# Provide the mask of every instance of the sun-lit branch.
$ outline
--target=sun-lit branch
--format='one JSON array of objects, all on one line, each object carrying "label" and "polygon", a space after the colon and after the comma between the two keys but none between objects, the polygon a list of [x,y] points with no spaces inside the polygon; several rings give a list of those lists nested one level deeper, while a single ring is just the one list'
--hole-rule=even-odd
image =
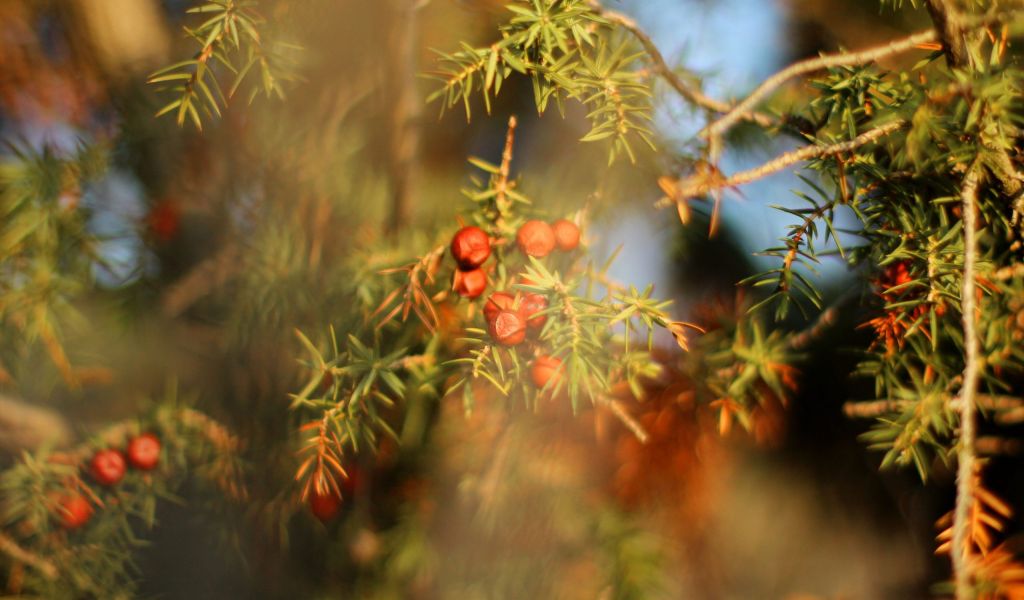
[{"label": "sun-lit branch", "polygon": [[41,557],[23,548],[12,539],[0,532],[0,552],[7,555],[16,562],[28,565],[36,569],[46,578],[51,580],[56,579],[58,572],[56,567],[52,562]]},{"label": "sun-lit branch", "polygon": [[[733,110],[733,105],[707,96],[699,89],[686,83],[674,70],[669,67],[660,51],[648,34],[631,17],[616,11],[608,9],[596,0],[592,0],[588,3],[594,11],[609,21],[629,31],[641,44],[652,63],[652,72],[661,77],[682,97],[695,105],[723,115]],[[745,110],[739,112],[737,118],[753,122],[763,127],[777,126],[777,120],[770,116],[755,111]]]},{"label": "sun-lit branch", "polygon": [[977,335],[975,307],[976,267],[978,250],[977,233],[977,213],[979,178],[977,167],[969,169],[964,181],[961,197],[964,220],[964,265],[961,294],[965,365],[963,376],[963,384],[959,395],[960,431],[958,453],[957,492],[954,512],[953,533],[951,557],[956,585],[956,598],[965,600],[973,595],[971,584],[970,559],[968,546],[969,510],[974,498],[976,452],[975,451],[976,425],[975,419],[977,386],[980,374],[979,343]]},{"label": "sun-lit branch", "polygon": [[661,209],[671,204],[683,202],[716,190],[743,185],[760,179],[783,170],[795,164],[811,159],[832,156],[848,152],[884,137],[906,126],[906,121],[897,120],[887,124],[871,129],[848,141],[825,145],[810,145],[783,154],[757,167],[725,177],[718,175],[716,171],[711,171],[686,178],[678,181],[671,194],[658,201],[655,206]]},{"label": "sun-lit branch", "polygon": [[650,436],[644,427],[630,415],[621,402],[615,399],[602,396],[596,396],[597,403],[607,407],[620,421],[625,426],[632,432],[641,443],[646,443]]},{"label": "sun-lit branch", "polygon": [[706,138],[721,136],[740,120],[769,94],[790,79],[801,75],[839,66],[857,65],[869,63],[913,49],[919,45],[936,40],[938,35],[933,28],[882,45],[855,52],[824,55],[818,58],[800,61],[791,65],[771,76],[762,83],[748,96],[722,117],[709,125],[700,134]]},{"label": "sun-lit branch", "polygon": [[[978,407],[995,412],[994,420],[998,423],[1005,424],[1024,421],[1024,398],[1013,396],[985,394],[977,394],[975,400]],[[916,400],[891,399],[881,399],[870,401],[860,401],[848,402],[843,405],[844,414],[849,417],[860,418],[873,418],[884,414],[903,410],[911,405],[915,404]],[[958,397],[950,397],[946,399],[950,409],[957,410],[960,406]]]}]

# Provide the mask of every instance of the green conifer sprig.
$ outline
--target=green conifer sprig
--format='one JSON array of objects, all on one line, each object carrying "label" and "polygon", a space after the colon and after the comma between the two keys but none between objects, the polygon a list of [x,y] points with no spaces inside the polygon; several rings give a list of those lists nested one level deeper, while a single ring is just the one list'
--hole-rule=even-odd
[{"label": "green conifer sprig", "polygon": [[79,316],[73,303],[78,294],[92,282],[93,269],[104,265],[96,247],[100,242],[86,226],[89,210],[81,201],[84,190],[104,173],[107,165],[107,153],[103,144],[80,144],[72,154],[66,156],[47,147],[37,150],[17,145],[10,145],[11,155],[0,159],[0,335],[9,342],[0,351],[0,364],[13,364],[29,349],[41,343],[67,383],[75,386],[77,379],[62,344],[62,330]]},{"label": "green conifer sprig", "polygon": [[[261,91],[265,97],[284,98],[286,84],[297,79],[294,54],[300,47],[278,40],[268,40],[266,20],[259,11],[256,0],[212,0],[186,12],[206,19],[195,27],[184,26],[185,33],[201,46],[193,58],[181,61],[158,70],[149,77],[149,83],[159,85],[161,90],[177,96],[157,112],[157,117],[174,111],[179,127],[189,120],[201,131],[204,118],[220,117],[222,110],[253,72],[258,75],[258,83],[250,88],[247,99],[250,104]],[[231,74],[231,83],[224,87],[217,73],[217,66]]]},{"label": "green conifer sprig", "polygon": [[[627,288],[610,281],[607,274],[615,255],[599,266],[575,253],[551,255],[543,259],[527,257],[515,248],[516,231],[530,217],[540,217],[533,201],[509,177],[514,119],[500,166],[477,158],[470,159],[488,178],[473,178],[474,186],[463,190],[472,207],[465,221],[481,226],[493,240],[488,293],[473,301],[459,300],[449,287],[456,268],[446,257],[447,244],[441,244],[401,268],[383,269],[388,285],[362,289],[371,295],[367,306],[376,306],[363,323],[350,330],[346,344],[340,347],[332,327],[327,356],[305,335],[298,333],[308,355],[306,384],[293,398],[291,409],[310,417],[301,428],[305,438],[295,479],[305,482],[305,493],[339,489],[338,480],[345,478],[346,456],[361,450],[376,451],[382,434],[397,439],[389,409],[408,394],[410,377],[421,387],[436,389],[439,396],[461,392],[466,411],[472,411],[481,381],[494,394],[533,409],[541,397],[567,397],[575,411],[583,398],[593,403],[607,403],[614,387],[624,383],[641,398],[642,381],[659,376],[658,364],[650,357],[657,329],[669,333],[685,350],[690,324],[671,319],[668,302],[653,298],[653,288]],[[480,310],[493,291],[541,295],[548,306],[532,315],[546,322],[531,337],[530,349],[504,347],[492,338]],[[561,373],[539,388],[531,383],[530,366],[540,354],[562,361]],[[415,374],[417,367],[424,364],[438,367]]]},{"label": "green conifer sprig", "polygon": [[471,96],[481,94],[489,114],[491,98],[499,93],[504,81],[516,73],[530,78],[538,111],[542,114],[552,101],[562,110],[563,103],[570,98],[587,107],[591,128],[582,141],[611,140],[609,163],[624,153],[632,162],[636,160],[634,144],[638,141],[654,149],[653,133],[648,127],[651,111],[649,87],[639,69],[639,60],[644,55],[631,40],[619,39],[612,24],[595,12],[586,0],[520,0],[507,6],[514,16],[499,28],[502,39],[489,46],[476,48],[465,44],[459,52],[439,53],[441,69],[430,76],[442,82],[442,86],[428,97],[428,101],[441,100],[442,112],[462,103],[468,120],[471,115]]},{"label": "green conifer sprig", "polygon": [[[157,524],[159,502],[183,502],[176,492],[189,480],[203,483],[215,493],[233,502],[246,499],[241,441],[219,423],[180,400],[173,386],[145,417],[112,423],[79,446],[69,449],[42,448],[34,453],[25,453],[15,464],[0,473],[0,542],[0,565],[20,564],[25,567],[20,592],[42,597],[68,600],[86,597],[132,598],[138,582],[137,550],[145,544],[143,535]],[[128,470],[122,480],[112,487],[100,486],[87,475],[88,463],[96,451],[107,448],[124,448],[130,437],[144,433],[155,433],[162,446],[158,464],[152,471]],[[92,508],[92,516],[81,526],[70,531],[61,527],[61,501],[70,494],[83,496]]]}]

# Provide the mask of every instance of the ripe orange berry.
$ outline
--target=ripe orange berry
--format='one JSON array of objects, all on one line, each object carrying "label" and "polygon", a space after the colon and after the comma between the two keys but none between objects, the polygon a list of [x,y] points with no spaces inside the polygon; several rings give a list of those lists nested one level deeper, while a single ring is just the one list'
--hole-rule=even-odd
[{"label": "ripe orange berry", "polygon": [[129,463],[135,468],[142,470],[151,470],[157,465],[161,450],[161,444],[158,438],[153,433],[146,433],[131,440],[127,447],[127,455]]},{"label": "ripe orange berry", "polygon": [[489,236],[481,228],[474,226],[467,226],[459,230],[453,237],[450,248],[453,257],[461,270],[469,270],[476,269],[485,262],[490,255],[491,251]]},{"label": "ripe orange berry", "polygon": [[79,528],[89,521],[94,511],[87,499],[80,494],[76,493],[69,493],[59,498],[57,509],[57,514],[60,519],[62,527],[69,530]]},{"label": "ripe orange berry", "polygon": [[547,223],[537,220],[530,220],[523,224],[519,229],[516,237],[518,245],[522,252],[532,257],[542,258],[548,255],[554,248],[556,243],[554,231]]},{"label": "ripe orange berry", "polygon": [[482,269],[473,269],[468,271],[456,270],[453,276],[453,289],[461,296],[472,299],[479,297],[485,291],[487,284],[487,277]]},{"label": "ripe orange berry", "polygon": [[533,384],[538,388],[542,389],[548,386],[554,387],[561,376],[562,372],[562,361],[558,358],[542,355],[536,358],[531,367],[530,374]]},{"label": "ripe orange berry", "polygon": [[323,493],[319,493],[314,489],[310,494],[308,500],[309,507],[311,511],[320,521],[325,523],[333,518],[339,512],[342,502],[341,497],[335,492],[329,489]]},{"label": "ripe orange berry", "polygon": [[547,315],[534,316],[535,314],[548,308],[548,303],[547,299],[544,295],[535,293],[528,293],[524,295],[520,308],[520,312],[527,321],[527,327],[532,330],[537,330],[544,326],[547,319]]},{"label": "ripe orange berry", "polygon": [[580,231],[578,226],[574,223],[565,219],[559,219],[552,224],[552,229],[554,233],[557,247],[561,250],[566,252],[574,250],[578,247],[580,239]]},{"label": "ripe orange berry", "polygon": [[503,310],[512,310],[517,298],[510,293],[499,291],[490,295],[485,304],[483,310],[485,317],[488,323],[494,320],[499,312]]},{"label": "ripe orange berry", "polygon": [[495,318],[489,325],[489,331],[490,335],[495,342],[501,345],[508,346],[515,346],[521,343],[525,340],[526,332],[526,324],[525,320],[519,313],[508,310],[503,310],[498,313]]},{"label": "ripe orange berry", "polygon": [[105,486],[112,486],[117,484],[124,477],[126,470],[126,465],[124,457],[122,453],[113,449],[105,449],[96,453],[92,459],[90,465],[90,472],[93,478],[99,483]]}]

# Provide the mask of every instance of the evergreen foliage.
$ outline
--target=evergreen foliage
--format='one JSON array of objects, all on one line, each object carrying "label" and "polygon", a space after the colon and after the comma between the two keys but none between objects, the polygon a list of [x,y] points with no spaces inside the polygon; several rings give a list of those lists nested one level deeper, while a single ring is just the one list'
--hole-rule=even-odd
[{"label": "evergreen foliage", "polygon": [[[172,98],[157,111],[199,128],[231,127],[232,99],[240,89],[284,101],[267,108],[274,148],[245,149],[261,159],[260,186],[223,187],[227,242],[173,287],[163,303],[164,317],[218,321],[221,348],[258,382],[243,390],[290,397],[278,405],[237,404],[242,431],[235,433],[171,391],[143,413],[95,430],[84,444],[28,450],[0,471],[0,557],[11,591],[57,598],[129,597],[137,592],[136,554],[164,502],[180,502],[178,491],[196,482],[209,487],[220,508],[247,514],[285,547],[301,526],[296,518],[305,503],[333,535],[355,539],[346,568],[367,597],[560,594],[558,581],[530,577],[527,551],[545,540],[554,555],[584,556],[602,570],[586,587],[605,598],[668,596],[662,542],[628,512],[594,492],[603,474],[559,485],[523,461],[506,464],[510,445],[531,443],[573,456],[589,449],[556,426],[516,439],[519,423],[558,412],[615,419],[633,443],[663,442],[678,410],[712,415],[723,437],[737,424],[755,440],[800,390],[807,347],[846,310],[868,335],[853,375],[874,383],[870,394],[846,403],[847,414],[873,419],[862,439],[880,454],[880,468],[912,467],[922,483],[955,464],[958,484],[953,510],[939,521],[937,552],[950,555],[952,579],[938,588],[964,598],[1020,598],[1024,568],[1005,539],[1013,508],[985,486],[983,449],[1011,449],[1024,408],[1019,389],[1024,357],[1024,269],[1020,266],[1024,180],[1022,144],[1024,73],[1011,43],[1024,35],[1024,9],[1015,1],[881,0],[883,9],[931,18],[929,28],[880,46],[802,60],[774,74],[734,104],[706,96],[693,77],[670,65],[636,21],[595,0],[512,0],[491,44],[439,52],[429,97],[444,112],[462,104],[468,120],[480,99],[488,116],[520,76],[531,87],[536,111],[582,104],[590,130],[579,141],[608,143],[608,165],[621,156],[660,170],[658,208],[675,208],[683,227],[693,227],[693,210],[709,207],[712,236],[727,192],[787,169],[800,171],[799,206],[774,205],[793,221],[764,255],[771,266],[742,280],[735,304],[690,324],[649,287],[622,286],[608,274],[618,252],[598,258],[588,248],[589,205],[562,216],[511,172],[516,120],[512,117],[500,162],[475,157],[462,208],[444,216],[443,236],[415,230],[390,238],[351,229],[330,196],[342,187],[368,205],[385,195],[332,173],[337,164],[306,157],[337,149],[345,173],[366,170],[359,141],[338,142],[347,112],[361,95],[332,100],[323,131],[290,132],[285,89],[303,85],[298,46],[274,40],[267,1],[215,0],[191,8],[186,34],[199,46],[193,57],[158,70],[147,80]],[[14,144],[0,163],[0,337],[0,385],[15,381],[41,345],[69,390],[79,391],[89,371],[72,365],[62,338],[104,262],[83,198],[112,161],[106,141],[63,152]],[[151,431],[164,444],[158,469],[130,471],[118,485],[104,487],[84,474],[94,452]],[[651,114],[661,84],[707,118],[689,157],[656,144]],[[740,124],[798,144],[761,165],[729,175],[721,165]],[[840,260],[860,279],[859,302],[829,302],[816,270],[827,259]],[[583,231],[583,242],[533,252],[519,236],[531,224],[543,230],[554,216]],[[482,229],[489,251],[482,264],[458,264],[449,249],[456,228]],[[494,449],[486,458],[463,450],[426,466],[416,451],[444,443],[437,429],[461,431],[449,438]],[[459,483],[426,495],[416,474],[432,468]],[[68,495],[83,497],[90,511],[81,524],[69,524]],[[385,478],[394,495],[346,512]],[[442,556],[439,529],[464,535],[452,557]],[[254,477],[242,461],[246,444],[260,466],[266,476]],[[668,409],[651,403],[652,388],[672,396]],[[500,515],[531,524],[499,531]],[[797,80],[799,103],[777,91]],[[469,272],[487,283],[482,293],[464,282]],[[473,553],[495,539],[498,547],[483,560]],[[495,313],[519,328],[502,333]],[[426,497],[441,497],[449,504],[437,510]],[[495,292],[508,293],[508,305],[497,306]],[[388,471],[375,482],[365,482],[372,470]],[[471,517],[447,511],[466,505]]]}]

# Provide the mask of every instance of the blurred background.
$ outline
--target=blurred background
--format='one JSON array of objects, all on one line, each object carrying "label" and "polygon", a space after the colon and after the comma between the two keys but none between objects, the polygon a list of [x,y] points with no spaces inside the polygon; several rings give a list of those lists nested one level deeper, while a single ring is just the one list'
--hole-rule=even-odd
[{"label": "blurred background", "polygon": [[[944,559],[932,557],[934,522],[952,504],[951,474],[941,472],[924,487],[913,472],[877,472],[878,457],[855,438],[866,426],[844,419],[842,402],[870,396],[869,382],[847,378],[868,337],[854,301],[806,353],[798,396],[754,434],[718,435],[716,422],[695,408],[681,367],[638,410],[654,439],[643,446],[599,412],[505,418],[483,409],[467,419],[457,403],[431,400],[416,431],[402,431],[403,446],[355,459],[356,478],[341,518],[325,526],[290,507],[294,420],[287,395],[302,385],[294,330],[325,332],[330,323],[344,331],[361,278],[373,277],[369,265],[398,264],[454,229],[473,155],[498,163],[509,115],[520,118],[513,169],[532,198],[553,216],[587,208],[591,252],[602,257],[624,245],[612,276],[674,298],[682,318],[735,301],[735,283],[768,263],[752,254],[775,243],[789,220],[767,205],[791,203],[798,178],[781,174],[726,197],[723,228],[708,240],[706,213],[684,230],[673,213],[653,210],[666,155],[687,157],[705,117],[657,86],[655,125],[663,152],[608,166],[604,147],[577,142],[588,126],[578,106],[537,116],[528,82],[511,80],[487,114],[477,105],[472,120],[424,101],[436,83],[419,76],[436,68],[434,49],[489,44],[507,13],[499,0],[265,0],[259,3],[272,33],[304,47],[285,99],[232,100],[221,119],[206,120],[203,132],[154,115],[168,100],[145,82],[150,73],[195,52],[181,26],[197,24],[184,0],[5,0],[0,3],[0,138],[12,144],[0,156],[9,160],[17,149],[69,154],[82,144],[108,145],[111,159],[105,174],[67,196],[98,241],[93,286],[73,298],[63,332],[68,360],[100,374],[70,389],[44,351],[0,338],[1,393],[14,404],[48,407],[74,437],[134,412],[173,381],[247,441],[253,501],[229,521],[201,508],[211,499],[184,490],[185,504],[162,504],[150,545],[140,550],[140,596],[167,598],[417,597],[422,598],[915,598],[948,573]],[[669,60],[700,76],[710,96],[738,98],[778,68],[821,51],[872,45],[925,25],[923,13],[884,11],[864,0],[624,0],[607,4],[636,18]],[[796,143],[743,130],[728,149],[722,167],[729,172],[756,164]],[[859,283],[838,258],[820,268],[827,303]],[[4,442],[5,465],[31,443]],[[1021,494],[994,476],[994,486],[1012,501]],[[808,90],[788,90],[796,104]]]}]

